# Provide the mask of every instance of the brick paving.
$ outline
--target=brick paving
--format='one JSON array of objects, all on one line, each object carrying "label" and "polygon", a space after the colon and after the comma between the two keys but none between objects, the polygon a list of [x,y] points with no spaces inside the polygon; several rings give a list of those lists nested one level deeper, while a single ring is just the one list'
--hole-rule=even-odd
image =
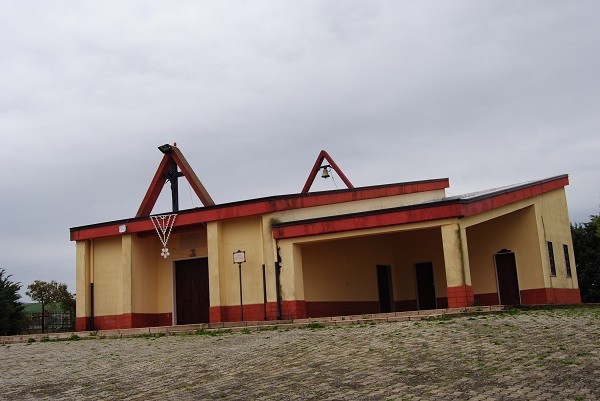
[{"label": "brick paving", "polygon": [[[96,400],[100,399],[249,400],[600,400],[600,306],[449,315],[428,319],[421,315],[379,315],[341,319],[325,319],[319,323],[297,322],[288,325],[233,327],[234,332],[206,331],[193,335],[163,335],[167,328],[154,329],[159,335],[149,335],[147,330],[95,333],[94,337],[73,341],[20,342],[0,345],[0,400]],[[134,336],[138,337],[112,338],[108,335]],[[192,332],[192,327],[178,327]]]}]

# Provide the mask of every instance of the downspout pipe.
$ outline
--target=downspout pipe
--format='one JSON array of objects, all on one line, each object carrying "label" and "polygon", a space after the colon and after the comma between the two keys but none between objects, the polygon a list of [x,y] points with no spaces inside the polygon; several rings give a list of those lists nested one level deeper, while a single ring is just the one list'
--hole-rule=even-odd
[{"label": "downspout pipe", "polygon": [[262,268],[263,288],[263,297],[264,317],[265,322],[267,319],[267,297],[266,278],[266,271],[265,264],[262,264]]},{"label": "downspout pipe", "polygon": [[94,325],[94,282],[90,283],[90,331],[94,331],[95,330]]},{"label": "downspout pipe", "polygon": [[280,271],[281,267],[279,262],[275,262],[275,274],[276,284],[277,306],[277,319],[280,320],[282,319],[281,303],[282,303],[280,288]]},{"label": "downspout pipe", "polygon": [[90,331],[95,331],[94,316],[94,289],[95,273],[94,254],[95,243],[91,239],[89,243],[90,247],[90,305]]}]

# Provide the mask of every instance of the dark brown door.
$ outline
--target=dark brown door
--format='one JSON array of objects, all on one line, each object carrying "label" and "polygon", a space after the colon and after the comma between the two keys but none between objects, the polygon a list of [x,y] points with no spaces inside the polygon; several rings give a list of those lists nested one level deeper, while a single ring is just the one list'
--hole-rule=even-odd
[{"label": "dark brown door", "polygon": [[383,265],[377,265],[377,274],[379,297],[380,312],[385,313],[394,312],[393,301],[393,289],[391,277],[391,267]]},{"label": "dark brown door", "polygon": [[184,324],[205,323],[209,323],[209,291],[208,258],[199,258],[175,262],[176,290],[176,302],[177,324]]},{"label": "dark brown door", "polygon": [[497,275],[499,296],[501,305],[520,305],[520,298],[516,266],[515,254],[512,252],[503,252],[495,255],[495,260]]},{"label": "dark brown door", "polygon": [[435,309],[437,308],[435,289],[434,281],[433,266],[431,262],[419,263],[415,265],[418,299],[418,306],[420,310]]}]

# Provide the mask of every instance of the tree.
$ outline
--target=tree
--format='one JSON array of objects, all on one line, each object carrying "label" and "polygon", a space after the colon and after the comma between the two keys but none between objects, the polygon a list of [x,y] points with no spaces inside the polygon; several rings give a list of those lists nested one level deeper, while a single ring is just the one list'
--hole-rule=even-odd
[{"label": "tree", "polygon": [[33,300],[41,303],[42,309],[42,333],[46,332],[45,331],[46,323],[46,313],[45,309],[48,304],[54,302],[58,286],[57,282],[53,280],[50,283],[38,280],[33,281],[35,282],[28,286],[28,290],[25,294]]},{"label": "tree", "polygon": [[24,327],[24,320],[23,305],[19,300],[21,296],[18,293],[21,287],[20,283],[12,283],[9,279],[12,275],[5,275],[5,270],[0,268],[0,335],[11,335],[20,334],[20,333]]},{"label": "tree", "polygon": [[60,283],[58,285],[56,294],[54,302],[56,302],[60,304],[63,312],[69,313],[73,317],[76,311],[76,300],[74,295],[68,291],[66,284]]},{"label": "tree", "polygon": [[33,300],[41,303],[42,307],[42,333],[44,333],[46,324],[45,319],[46,311],[46,307],[56,303],[61,304],[62,309],[73,316],[75,312],[75,298],[72,294],[68,292],[66,284],[59,283],[54,280],[47,282],[37,280],[28,286],[28,291],[25,293]]},{"label": "tree", "polygon": [[586,303],[596,303],[600,302],[600,216],[590,216],[590,221],[586,223],[571,224],[571,230],[579,285],[582,301]]}]

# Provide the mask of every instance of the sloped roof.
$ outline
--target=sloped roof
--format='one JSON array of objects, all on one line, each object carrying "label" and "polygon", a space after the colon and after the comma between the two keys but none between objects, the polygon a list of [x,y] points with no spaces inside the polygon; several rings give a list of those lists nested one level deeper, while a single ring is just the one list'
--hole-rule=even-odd
[{"label": "sloped roof", "polygon": [[541,184],[548,183],[563,178],[568,178],[567,174],[535,180],[489,189],[445,198],[447,200],[459,199],[464,202],[472,202],[478,200],[487,198],[501,194],[507,193]]},{"label": "sloped roof", "polygon": [[[282,195],[241,201],[179,211],[174,228],[182,227],[212,221],[270,213],[280,211],[335,204],[407,194],[423,192],[448,188],[449,184],[448,178],[435,179],[389,184],[318,192]],[[154,232],[154,228],[149,216],[140,216],[132,218],[70,228],[71,240],[81,240],[111,236],[120,235],[119,226],[127,225],[126,233]]]},{"label": "sloped roof", "polygon": [[502,206],[539,195],[568,185],[568,174],[511,185],[434,200],[425,201],[420,203],[411,205],[363,212],[273,224],[273,232],[274,238],[290,238],[359,229],[410,223],[456,217],[464,217],[488,211]]}]

